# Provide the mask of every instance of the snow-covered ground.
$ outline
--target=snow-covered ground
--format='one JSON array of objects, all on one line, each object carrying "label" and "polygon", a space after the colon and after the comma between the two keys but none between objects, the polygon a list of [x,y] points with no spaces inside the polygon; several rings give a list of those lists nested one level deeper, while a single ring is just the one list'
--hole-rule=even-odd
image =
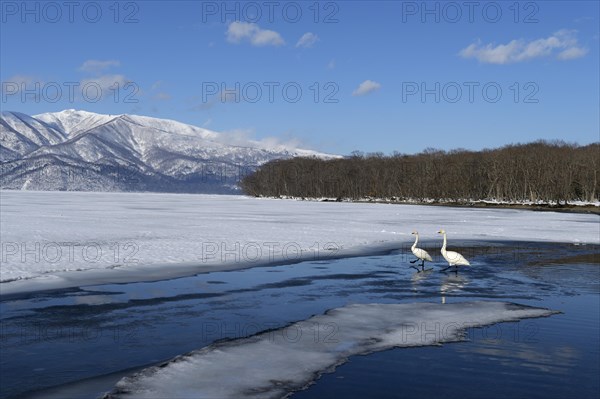
[{"label": "snow-covered ground", "polygon": [[437,230],[444,228],[448,234],[449,246],[460,240],[495,240],[550,241],[600,244],[600,219],[595,215],[500,209],[475,209],[404,205],[316,202],[249,198],[237,196],[129,193],[52,192],[1,191],[0,196],[0,227],[1,241],[0,294],[73,286],[95,283],[152,280],[218,270],[230,270],[260,265],[336,256],[350,256],[404,248],[413,238],[410,233],[418,229],[422,240],[440,240]]},{"label": "snow-covered ground", "polygon": [[[342,199],[342,202],[362,202],[385,203],[414,204],[421,204],[425,203],[430,204],[476,204],[499,205],[513,205],[540,206],[548,205],[553,206],[566,204],[564,202],[550,201],[550,202],[541,200],[535,201],[526,200],[522,201],[509,201],[493,199],[474,199],[470,198],[454,199],[433,199],[411,198],[399,199],[395,197],[365,197],[357,200],[346,199]],[[289,196],[280,196],[280,198],[287,199],[317,201],[337,201],[338,199],[334,197],[308,198]],[[589,206],[600,207],[600,201],[570,201],[565,205],[575,206]]]},{"label": "snow-covered ground", "polygon": [[461,340],[464,330],[505,321],[516,321],[527,318],[549,316],[556,312],[550,310],[500,302],[485,301],[450,304],[419,303],[401,304],[357,304],[345,306],[277,330],[268,331],[252,337],[217,343],[179,357],[157,367],[151,367],[121,380],[113,393],[106,398],[164,398],[168,397],[187,398],[247,398],[264,399],[285,397],[291,391],[304,388],[325,371],[330,371],[353,355],[370,353],[398,347],[409,347],[430,345]]}]

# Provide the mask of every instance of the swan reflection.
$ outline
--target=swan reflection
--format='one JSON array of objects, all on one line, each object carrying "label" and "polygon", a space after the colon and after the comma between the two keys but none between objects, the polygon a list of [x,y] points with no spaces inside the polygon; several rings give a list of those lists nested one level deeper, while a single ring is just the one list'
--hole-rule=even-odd
[{"label": "swan reflection", "polygon": [[442,279],[440,288],[441,298],[442,303],[446,303],[446,295],[456,292],[462,291],[462,289],[468,285],[470,281],[466,276],[450,273],[452,274],[447,275]]}]

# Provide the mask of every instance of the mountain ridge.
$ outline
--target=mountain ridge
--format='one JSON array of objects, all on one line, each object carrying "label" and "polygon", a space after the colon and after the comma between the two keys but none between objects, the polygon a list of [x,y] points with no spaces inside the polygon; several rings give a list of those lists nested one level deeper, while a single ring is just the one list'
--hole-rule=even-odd
[{"label": "mountain ridge", "polygon": [[285,159],[297,156],[312,156],[322,158],[332,158],[336,156],[298,148],[291,148],[281,145],[268,148],[258,140],[229,140],[224,134],[172,120],[130,114],[106,115],[70,109],[52,113],[44,113],[32,116],[17,112],[3,111],[0,118],[0,189],[11,189],[85,191],[137,191],[211,193],[240,193],[238,182],[262,164],[275,159]]}]

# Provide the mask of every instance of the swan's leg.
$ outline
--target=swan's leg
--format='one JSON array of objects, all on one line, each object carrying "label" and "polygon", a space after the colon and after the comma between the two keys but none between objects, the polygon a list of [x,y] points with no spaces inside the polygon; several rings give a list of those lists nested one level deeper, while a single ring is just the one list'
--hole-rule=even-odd
[{"label": "swan's leg", "polygon": [[419,259],[418,258],[412,261],[409,262],[413,264],[416,263]]},{"label": "swan's leg", "polygon": [[441,270],[439,271],[442,272],[443,272],[451,268],[453,266],[449,266],[445,268]]}]

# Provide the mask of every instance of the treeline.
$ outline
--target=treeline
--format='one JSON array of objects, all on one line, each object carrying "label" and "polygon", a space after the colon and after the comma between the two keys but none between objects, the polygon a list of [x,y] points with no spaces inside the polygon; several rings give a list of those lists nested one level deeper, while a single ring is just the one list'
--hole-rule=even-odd
[{"label": "treeline", "polygon": [[580,146],[559,141],[539,141],[532,143],[506,146],[498,149],[478,151],[454,150],[449,152],[433,149],[428,149],[416,155],[395,154],[386,156],[381,153],[366,154],[355,152],[349,157],[335,159],[297,158],[269,162],[242,180],[241,187],[247,194],[257,196],[288,196],[310,198],[327,198],[350,199],[379,198],[402,201],[409,200],[426,201],[498,200],[511,202],[536,201],[563,203],[571,201],[594,201],[598,199],[599,189],[598,175],[600,159],[600,143]]}]

